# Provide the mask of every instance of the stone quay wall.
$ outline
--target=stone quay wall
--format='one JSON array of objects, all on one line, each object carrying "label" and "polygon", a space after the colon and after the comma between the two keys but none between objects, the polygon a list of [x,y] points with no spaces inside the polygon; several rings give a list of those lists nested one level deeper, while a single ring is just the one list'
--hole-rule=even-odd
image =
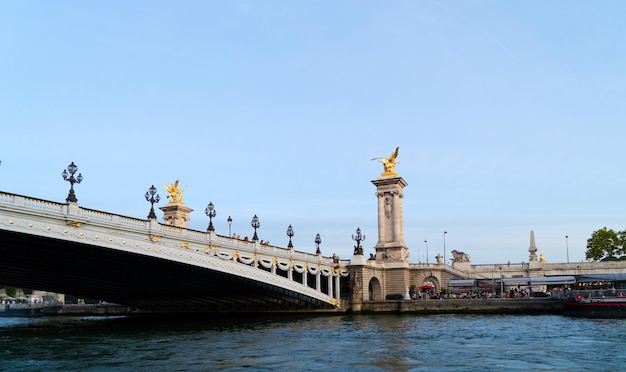
[{"label": "stone quay wall", "polygon": [[558,299],[544,298],[521,298],[519,299],[452,299],[430,300],[408,300],[386,301],[372,301],[364,302],[361,307],[360,313],[411,313],[428,315],[429,314],[560,314],[562,311],[562,300]]},{"label": "stone quay wall", "polygon": [[93,316],[108,315],[125,315],[130,313],[131,309],[127,306],[110,304],[109,305],[95,304],[66,304],[51,315],[84,315],[88,316],[95,315]]},{"label": "stone quay wall", "polygon": [[[463,299],[421,300],[366,301],[362,303],[359,311],[350,307],[349,301],[343,300],[340,308],[332,310],[294,311],[294,313],[309,313],[340,314],[344,313],[361,314],[386,313],[403,313],[421,315],[450,314],[562,314],[562,300],[549,298],[521,298],[519,299]],[[127,315],[133,313],[130,308],[118,305],[89,305],[65,305],[52,315],[81,315],[86,316]],[[142,314],[142,312],[135,313]]]}]

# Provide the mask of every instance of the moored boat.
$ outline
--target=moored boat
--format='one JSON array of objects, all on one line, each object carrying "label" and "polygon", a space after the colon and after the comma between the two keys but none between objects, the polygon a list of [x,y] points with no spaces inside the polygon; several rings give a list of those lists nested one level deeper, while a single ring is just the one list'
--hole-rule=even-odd
[{"label": "moored boat", "polygon": [[563,303],[563,314],[570,316],[590,317],[599,318],[626,318],[626,291],[607,290],[603,291],[572,291],[568,293]]},{"label": "moored boat", "polygon": [[43,304],[35,304],[15,302],[6,302],[0,306],[0,317],[28,317],[43,316]]},{"label": "moored boat", "polygon": [[28,298],[24,297],[16,299],[11,297],[2,298],[0,301],[0,317],[35,317],[47,314],[52,314],[62,306],[62,304],[57,302],[51,303],[41,301],[41,297],[33,296]]}]

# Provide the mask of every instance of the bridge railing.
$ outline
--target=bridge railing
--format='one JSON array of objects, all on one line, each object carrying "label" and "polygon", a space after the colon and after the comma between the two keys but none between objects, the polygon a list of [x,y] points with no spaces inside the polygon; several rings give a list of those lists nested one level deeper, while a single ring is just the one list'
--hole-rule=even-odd
[{"label": "bridge railing", "polygon": [[0,204],[4,204],[13,205],[24,208],[48,211],[55,213],[62,212],[64,204],[59,203],[50,201],[23,196],[4,192],[0,192]]},{"label": "bridge railing", "polygon": [[519,271],[528,269],[528,263],[522,263],[515,263],[493,264],[483,264],[471,265],[474,269],[474,271],[480,271],[484,272],[488,271],[511,270],[515,270]]},{"label": "bridge railing", "polygon": [[[325,257],[314,254],[268,245],[263,245],[257,242],[248,241],[195,230],[177,227],[135,218],[82,207],[75,204],[61,203],[14,194],[0,191],[0,203],[33,210],[45,211],[66,216],[70,215],[78,218],[80,222],[96,221],[114,224],[120,226],[128,226],[141,229],[149,228],[151,233],[165,233],[177,236],[195,239],[202,241],[209,241],[220,246],[252,250],[260,248],[267,252],[286,257],[313,262],[322,262],[326,264],[336,264],[331,257]],[[339,266],[347,266],[350,260],[340,260]],[[73,208],[67,208],[70,204]]]},{"label": "bridge railing", "polygon": [[[78,214],[83,217],[89,220],[103,221],[112,222],[121,222],[121,216],[119,216],[108,213],[95,210],[83,208],[80,208]],[[144,226],[146,221],[143,221]]]}]

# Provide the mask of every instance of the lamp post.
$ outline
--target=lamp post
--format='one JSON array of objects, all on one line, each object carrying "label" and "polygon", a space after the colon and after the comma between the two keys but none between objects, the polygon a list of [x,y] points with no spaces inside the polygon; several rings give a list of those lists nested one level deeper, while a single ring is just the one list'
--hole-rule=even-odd
[{"label": "lamp post", "polygon": [[210,202],[206,208],[205,210],[205,214],[210,218],[210,222],[207,230],[208,232],[212,232],[215,230],[213,225],[212,222],[212,218],[216,216],[216,211],[214,210],[214,206],[212,202]]},{"label": "lamp post", "polygon": [[447,231],[444,230],[443,235],[443,242],[444,258],[444,265],[446,262],[446,247],[445,240],[447,232]]},{"label": "lamp post", "polygon": [[293,225],[289,225],[287,229],[286,233],[289,238],[288,248],[292,249],[293,248],[292,239],[293,235],[294,237],[294,232],[292,226]]},{"label": "lamp post", "polygon": [[[70,182],[71,187],[67,198],[66,199],[67,202],[71,202],[76,203],[77,199],[75,195],[73,187],[74,183],[81,183],[83,177],[79,172],[78,177],[74,178],[74,174],[75,174],[78,168],[72,161],[68,168],[62,172],[62,176],[64,180]],[[68,174],[69,171],[69,176]]]},{"label": "lamp post", "polygon": [[426,246],[426,262],[428,266],[429,263],[428,259],[429,254],[428,249],[428,243],[426,238],[424,241],[424,242]]},{"label": "lamp post", "polygon": [[320,234],[318,233],[314,241],[316,245],[316,254],[319,255],[321,254],[321,251],[319,245],[320,245],[322,241],[321,240]]},{"label": "lamp post", "polygon": [[227,220],[229,227],[229,237],[233,236],[232,235],[231,233],[232,219],[230,215]]},{"label": "lamp post", "polygon": [[253,218],[252,217],[251,225],[254,229],[254,234],[252,240],[253,241],[258,241],[258,237],[256,229],[257,230],[260,226],[260,224],[259,219],[256,214],[255,214]]},{"label": "lamp post", "polygon": [[157,191],[156,187],[153,184],[148,190],[145,195],[146,200],[151,203],[151,209],[148,216],[146,217],[149,219],[156,219],[157,217],[153,208],[154,204],[159,202],[160,200],[160,196],[156,193]]},{"label": "lamp post", "polygon": [[571,262],[569,260],[569,256],[568,239],[568,235],[565,236],[566,242],[566,247],[567,259],[567,263]]},{"label": "lamp post", "polygon": [[365,240],[366,237],[364,233],[363,235],[360,228],[356,228],[356,235],[352,234],[352,240],[356,241],[357,245],[355,246],[354,255],[363,255],[363,249],[361,245],[360,246],[360,242]]}]

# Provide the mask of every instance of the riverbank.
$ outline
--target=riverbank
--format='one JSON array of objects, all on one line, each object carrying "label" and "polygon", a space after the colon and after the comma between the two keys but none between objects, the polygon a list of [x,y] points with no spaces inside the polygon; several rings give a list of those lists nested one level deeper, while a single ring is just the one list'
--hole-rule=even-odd
[{"label": "riverbank", "polygon": [[126,306],[113,304],[66,304],[50,313],[46,313],[46,315],[99,315],[97,316],[106,315],[125,315],[130,312],[131,308]]},{"label": "riverbank", "polygon": [[[490,299],[486,300],[478,299],[407,300],[381,301],[371,301],[360,304],[359,309],[352,308],[347,311],[356,314],[394,313],[435,314],[562,314],[563,308],[561,299],[543,298],[526,298],[522,299]],[[109,315],[124,315],[131,314],[131,308],[127,306],[111,304],[67,304],[45,315],[92,315],[96,316]],[[313,311],[313,313],[329,313],[329,311]],[[136,312],[137,315],[149,313]],[[332,311],[337,314],[343,311]],[[303,313],[301,310],[295,313]]]},{"label": "riverbank", "polygon": [[531,298],[509,299],[452,299],[430,300],[409,300],[387,301],[371,301],[360,304],[360,310],[354,312],[359,313],[405,313],[428,314],[561,314],[563,309],[562,304],[562,300],[549,298]]}]

